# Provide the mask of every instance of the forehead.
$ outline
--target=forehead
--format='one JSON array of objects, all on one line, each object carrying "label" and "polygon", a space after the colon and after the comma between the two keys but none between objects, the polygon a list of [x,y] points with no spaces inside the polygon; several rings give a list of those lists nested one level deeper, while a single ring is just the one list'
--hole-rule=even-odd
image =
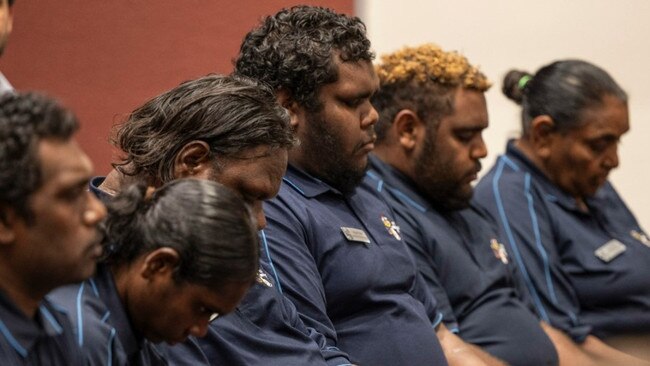
[{"label": "forehead", "polygon": [[483,129],[488,127],[488,116],[486,100],[484,93],[476,90],[458,87],[453,93],[453,110],[451,114],[442,118],[441,122],[441,126],[445,125],[449,129]]},{"label": "forehead", "polygon": [[614,137],[620,137],[630,129],[627,103],[613,96],[604,96],[602,104],[588,109],[584,110],[581,117],[583,124],[574,131],[580,135],[584,136],[588,138],[610,135]]},{"label": "forehead", "polygon": [[324,85],[321,89],[319,94],[322,98],[332,94],[348,97],[363,97],[372,95],[379,87],[379,80],[373,67],[371,62],[363,60],[352,62],[343,62],[337,57],[336,65],[338,69],[338,77],[336,82]]},{"label": "forehead", "polygon": [[38,156],[42,177],[43,187],[48,186],[54,188],[71,184],[77,184],[79,180],[84,180],[89,178],[93,171],[93,167],[90,160],[73,139],[68,140],[45,139],[39,142],[38,149]]}]

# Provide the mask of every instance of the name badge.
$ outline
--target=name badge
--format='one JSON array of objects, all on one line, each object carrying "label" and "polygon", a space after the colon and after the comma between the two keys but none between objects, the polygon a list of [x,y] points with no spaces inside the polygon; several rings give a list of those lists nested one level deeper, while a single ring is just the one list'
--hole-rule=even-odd
[{"label": "name badge", "polygon": [[608,242],[600,247],[595,251],[595,255],[604,262],[607,263],[611,261],[620,255],[626,250],[626,246],[618,240],[613,239]]},{"label": "name badge", "polygon": [[341,230],[344,235],[348,241],[364,243],[365,244],[370,244],[370,242],[369,238],[365,232],[363,230],[354,228],[345,227],[341,227]]}]

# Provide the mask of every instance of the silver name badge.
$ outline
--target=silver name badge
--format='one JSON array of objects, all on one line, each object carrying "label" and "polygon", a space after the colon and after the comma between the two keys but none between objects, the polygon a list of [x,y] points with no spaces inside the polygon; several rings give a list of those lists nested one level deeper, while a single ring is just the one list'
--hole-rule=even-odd
[{"label": "silver name badge", "polygon": [[345,227],[341,227],[341,230],[348,241],[357,242],[368,244],[370,244],[370,241],[367,235],[363,230],[354,228]]},{"label": "silver name badge", "polygon": [[600,247],[595,251],[595,255],[604,262],[607,263],[611,261],[617,257],[621,254],[626,250],[626,246],[618,240],[613,239],[608,242]]}]

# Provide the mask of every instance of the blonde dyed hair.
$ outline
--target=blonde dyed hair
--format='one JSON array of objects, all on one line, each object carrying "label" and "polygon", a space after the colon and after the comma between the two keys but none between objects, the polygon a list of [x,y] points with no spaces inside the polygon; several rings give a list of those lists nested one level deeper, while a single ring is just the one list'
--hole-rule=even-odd
[{"label": "blonde dyed hair", "polygon": [[420,83],[431,81],[448,86],[454,87],[459,86],[480,91],[487,91],[492,84],[478,67],[470,64],[466,57],[454,51],[444,51],[439,46],[430,43],[414,47],[405,47],[398,51],[382,56],[380,63],[375,66],[381,85],[406,83],[413,81]]}]

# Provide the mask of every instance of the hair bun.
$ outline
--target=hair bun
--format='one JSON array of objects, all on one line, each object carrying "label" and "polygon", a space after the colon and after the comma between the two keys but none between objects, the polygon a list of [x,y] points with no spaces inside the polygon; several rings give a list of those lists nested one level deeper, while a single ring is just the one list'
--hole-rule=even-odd
[{"label": "hair bun", "polygon": [[533,75],[527,72],[518,70],[509,70],[503,80],[502,91],[505,96],[509,99],[520,105],[522,103],[525,90],[528,85],[532,79]]}]

